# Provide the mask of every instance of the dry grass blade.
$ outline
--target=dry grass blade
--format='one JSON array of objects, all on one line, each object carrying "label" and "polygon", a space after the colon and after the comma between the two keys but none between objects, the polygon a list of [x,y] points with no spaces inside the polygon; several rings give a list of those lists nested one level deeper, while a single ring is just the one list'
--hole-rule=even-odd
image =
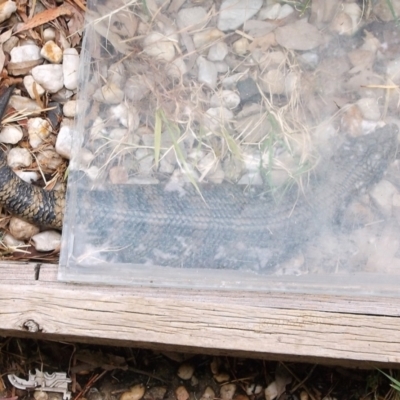
[{"label": "dry grass blade", "polygon": [[155,164],[156,168],[158,168],[160,155],[161,145],[161,144],[162,122],[160,114],[157,110],[155,116],[154,138],[154,150]]}]

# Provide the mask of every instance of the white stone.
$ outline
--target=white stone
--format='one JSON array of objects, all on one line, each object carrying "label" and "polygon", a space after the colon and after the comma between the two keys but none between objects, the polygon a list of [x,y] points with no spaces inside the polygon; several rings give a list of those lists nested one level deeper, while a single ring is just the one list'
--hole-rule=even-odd
[{"label": "white stone", "polygon": [[212,89],[216,87],[218,73],[216,68],[214,64],[210,61],[201,56],[200,55],[197,59],[198,73],[198,81],[205,84]]},{"label": "white stone", "polygon": [[47,148],[43,150],[42,150],[38,153],[36,157],[38,163],[42,168],[43,166],[47,169],[51,170],[55,170],[62,164],[63,160],[61,156],[52,148]]},{"label": "white stone", "polygon": [[46,42],[52,40],[54,41],[56,38],[56,33],[54,28],[47,28],[43,30],[43,40]]},{"label": "white stone", "polygon": [[2,241],[8,248],[12,248],[14,249],[18,247],[24,246],[25,244],[24,242],[13,237],[11,234],[7,233],[3,236]]},{"label": "white stone", "polygon": [[214,400],[214,399],[216,396],[214,390],[209,386],[207,386],[203,393],[203,394],[200,399],[201,400]]},{"label": "white stone", "polygon": [[63,112],[64,116],[71,118],[73,118],[76,116],[77,102],[76,100],[70,100],[66,102],[63,107]]},{"label": "white stone", "polygon": [[218,29],[225,31],[234,30],[238,28],[246,21],[253,17],[261,8],[263,4],[263,0],[224,0],[221,5],[218,18]]},{"label": "white stone", "polygon": [[276,69],[270,69],[266,74],[262,75],[261,80],[263,89],[267,92],[273,94],[283,94],[285,90],[285,78],[283,74],[280,70]]},{"label": "white stone", "polygon": [[15,147],[10,150],[7,156],[7,163],[10,167],[14,169],[15,168],[28,167],[31,165],[32,161],[32,157],[30,153],[27,149]]},{"label": "white stone", "polygon": [[179,366],[177,374],[179,378],[183,380],[187,380],[191,379],[194,373],[194,369],[195,370],[193,365],[188,363],[184,363]]},{"label": "white stone", "polygon": [[51,93],[55,93],[59,91],[59,90],[63,88],[63,66],[56,64],[47,64],[45,65],[41,65],[37,66],[32,69],[32,75],[35,81],[41,85],[44,89]]},{"label": "white stone", "polygon": [[295,50],[299,50],[304,51],[311,50],[319,46],[323,41],[323,37],[321,33],[315,26],[308,23],[307,19],[302,19],[290,24],[279,27],[275,30],[275,36],[277,43],[284,47],[288,49]]},{"label": "white stone", "polygon": [[126,70],[124,64],[120,62],[118,62],[111,65],[108,70],[107,81],[108,83],[112,83],[118,86],[118,87],[122,87],[125,83],[126,79]]},{"label": "white stone", "polygon": [[1,143],[14,144],[18,143],[22,138],[23,137],[23,133],[21,129],[17,126],[11,125],[6,125],[1,129],[0,134],[0,141]]},{"label": "white stone", "polygon": [[239,39],[233,43],[232,48],[234,52],[235,53],[239,55],[244,55],[248,52],[249,44],[249,40],[243,37]]},{"label": "white stone", "polygon": [[0,23],[4,22],[6,20],[11,17],[11,16],[17,9],[16,3],[12,1],[6,1],[0,5]]},{"label": "white stone", "polygon": [[93,99],[99,102],[107,104],[118,104],[122,102],[124,97],[124,91],[119,88],[119,87],[112,83],[109,83],[97,89],[93,95]]},{"label": "white stone", "polygon": [[236,93],[230,90],[222,90],[221,92],[217,92],[211,97],[210,102],[211,107],[218,107],[222,106],[227,108],[229,109],[233,109],[237,107],[240,103],[240,96]]},{"label": "white stone", "polygon": [[260,12],[258,16],[260,20],[264,20],[267,19],[271,20],[275,20],[277,19],[282,6],[278,3],[271,5],[264,8],[260,10]]},{"label": "white stone", "polygon": [[71,159],[71,152],[73,137],[73,132],[72,125],[71,121],[63,121],[60,128],[57,138],[55,148],[58,154],[67,159]]},{"label": "white stone", "polygon": [[174,42],[170,40],[170,38],[158,32],[152,32],[144,39],[143,46],[143,51],[148,55],[160,61],[170,62],[174,59],[175,55],[175,47]]},{"label": "white stone", "polygon": [[36,90],[38,96],[42,96],[45,92],[44,88],[36,82],[35,82],[34,78],[30,75],[26,75],[23,79],[23,82],[26,89],[31,98],[32,99],[36,99],[34,89]]},{"label": "white stone", "polygon": [[211,61],[222,61],[228,53],[228,45],[224,42],[220,41],[212,45],[209,50],[207,58]]},{"label": "white stone", "polygon": [[18,240],[25,240],[29,239],[36,234],[39,233],[40,229],[36,226],[19,218],[15,217],[10,218],[9,228],[10,232],[13,237]]},{"label": "white stone", "polygon": [[39,60],[42,58],[40,54],[40,47],[36,45],[32,44],[21,46],[15,47],[10,51],[11,60],[9,60],[13,63],[20,63],[30,61],[34,61]]},{"label": "white stone", "polygon": [[61,244],[61,234],[54,230],[49,230],[47,231],[41,232],[35,235],[31,239],[33,245],[37,251],[51,251],[59,249]]},{"label": "white stone", "polygon": [[269,384],[264,393],[265,395],[265,400],[271,400],[275,399],[278,395],[278,390],[276,381],[273,381],[273,382]]},{"label": "white stone", "polygon": [[362,115],[364,119],[372,121],[378,121],[381,117],[381,113],[379,107],[378,100],[375,98],[369,97],[371,98],[362,98],[357,101],[357,105],[360,110]]},{"label": "white stone", "polygon": [[212,131],[220,131],[233,119],[234,115],[231,111],[224,107],[218,107],[214,108],[209,108],[206,112],[204,116],[203,121],[204,126]]},{"label": "white stone", "polygon": [[176,22],[179,29],[188,32],[200,29],[207,23],[207,11],[202,7],[190,7],[188,8],[182,8],[178,13],[176,18]]},{"label": "white stone", "polygon": [[39,179],[39,175],[37,172],[33,171],[30,171],[18,170],[14,172],[25,182],[29,183],[29,184],[38,180]]},{"label": "white stone", "polygon": [[166,72],[169,78],[179,80],[181,79],[183,75],[187,73],[187,66],[185,62],[182,58],[177,58],[170,63],[166,65]]},{"label": "white stone", "polygon": [[43,58],[52,63],[57,64],[61,63],[61,62],[63,58],[63,53],[61,49],[54,41],[50,40],[45,43],[40,52],[40,54]]},{"label": "white stone", "polygon": [[233,397],[236,391],[236,384],[230,383],[221,386],[220,391],[220,398],[223,400],[231,400]]},{"label": "white stone", "polygon": [[225,73],[229,71],[229,66],[226,62],[222,61],[223,62],[214,62],[214,64],[216,68],[218,73]]},{"label": "white stone", "polygon": [[29,143],[34,149],[39,147],[49,136],[51,132],[51,126],[49,122],[45,119],[39,117],[33,118],[28,119],[27,126],[28,133],[29,137]]},{"label": "white stone", "polygon": [[42,110],[40,106],[34,101],[26,97],[23,97],[18,95],[14,95],[10,97],[9,105],[21,113],[25,113],[31,115],[36,115],[40,114],[41,110]]},{"label": "white stone", "polygon": [[370,192],[370,196],[378,207],[379,207],[380,211],[387,215],[391,215],[393,202],[393,198],[398,192],[396,187],[390,182],[386,180],[381,180]]},{"label": "white stone", "polygon": [[78,85],[79,56],[78,51],[74,48],[66,48],[63,53],[63,66],[62,64],[63,71],[64,87],[70,90],[76,90]]}]

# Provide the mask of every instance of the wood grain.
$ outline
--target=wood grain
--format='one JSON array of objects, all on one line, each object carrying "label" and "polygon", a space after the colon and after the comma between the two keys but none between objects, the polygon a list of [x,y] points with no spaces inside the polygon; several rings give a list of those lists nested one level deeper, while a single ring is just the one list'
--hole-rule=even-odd
[{"label": "wood grain", "polygon": [[[277,294],[249,293],[245,296],[227,292],[223,293],[175,290],[69,284],[56,282],[56,266],[41,266],[39,276],[36,266],[31,264],[0,265],[2,277],[0,285],[0,333],[4,335],[27,335],[31,337],[132,345],[152,348],[288,359],[318,360],[326,362],[383,363],[400,364],[400,310],[393,298],[360,299],[326,296],[306,296]],[[38,328],[38,332],[28,332],[26,325],[27,320],[35,322]],[[362,314],[358,311],[369,308],[376,314]],[[383,315],[377,315],[376,310],[381,310]],[[385,303],[388,311],[384,315]]]}]

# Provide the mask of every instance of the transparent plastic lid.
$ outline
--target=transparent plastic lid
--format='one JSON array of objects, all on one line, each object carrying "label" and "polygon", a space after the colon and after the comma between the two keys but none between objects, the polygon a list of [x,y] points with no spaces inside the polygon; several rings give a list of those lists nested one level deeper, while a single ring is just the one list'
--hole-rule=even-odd
[{"label": "transparent plastic lid", "polygon": [[310,292],[395,294],[400,281],[400,173],[397,162],[400,67],[400,28],[397,22],[400,6],[381,0],[366,10],[361,2],[305,2],[301,9],[295,5],[258,1],[225,0],[221,2],[92,0],[88,2],[87,25],[81,59],[80,86],[73,155],[70,169],[59,278],[63,280],[195,288],[228,288],[246,290],[280,290]]}]

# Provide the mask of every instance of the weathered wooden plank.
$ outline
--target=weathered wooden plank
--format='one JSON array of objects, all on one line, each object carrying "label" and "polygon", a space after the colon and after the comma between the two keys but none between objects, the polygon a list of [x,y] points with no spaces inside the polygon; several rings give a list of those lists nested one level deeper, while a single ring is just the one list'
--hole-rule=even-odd
[{"label": "weathered wooden plank", "polygon": [[[15,266],[0,267],[4,272],[0,287],[0,334],[26,334],[30,326],[37,327],[39,331],[30,334],[38,337],[76,339],[121,344],[133,344],[145,347],[177,349],[258,356],[262,354],[280,358],[293,358],[374,362],[400,363],[400,318],[394,315],[361,315],[344,311],[345,304],[342,298],[341,312],[311,309],[311,299],[305,307],[288,307],[290,296],[286,294],[286,304],[279,307],[277,301],[284,299],[283,295],[266,295],[248,293],[244,296],[226,293],[222,296],[212,292],[194,293],[181,291],[67,284],[54,281],[55,271],[42,269],[37,281],[26,269],[27,280],[7,279],[12,271],[25,266]],[[314,306],[319,308],[318,296],[314,296]],[[292,302],[300,300],[298,295],[292,295]],[[394,306],[391,312],[398,315],[398,310]],[[329,304],[336,304],[331,297]],[[385,303],[380,299],[382,308]]]}]

